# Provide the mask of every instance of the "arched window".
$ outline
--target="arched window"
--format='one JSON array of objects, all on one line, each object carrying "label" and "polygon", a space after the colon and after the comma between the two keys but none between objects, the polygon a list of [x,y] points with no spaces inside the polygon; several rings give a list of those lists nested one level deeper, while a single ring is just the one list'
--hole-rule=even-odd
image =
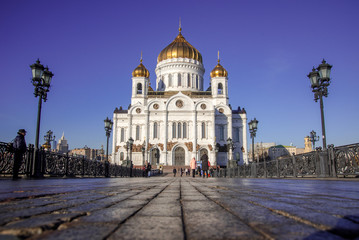
[{"label": "arched window", "polygon": [[126,141],[123,139],[125,139],[124,132],[124,128],[121,128],[121,142],[122,142]]},{"label": "arched window", "polygon": [[181,127],[182,127],[181,123],[178,123],[178,128],[177,135],[178,133],[178,138],[181,138],[181,134],[182,132]]},{"label": "arched window", "polygon": [[220,137],[220,141],[224,141],[225,140],[224,137],[224,125],[220,125],[219,127]]},{"label": "arched window", "polygon": [[157,128],[158,126],[156,122],[154,123],[153,134],[153,138],[157,138]]},{"label": "arched window", "polygon": [[137,94],[142,94],[142,85],[143,84],[139,83],[137,85]]},{"label": "arched window", "polygon": [[205,122],[202,122],[202,129],[201,127],[202,133],[202,138],[206,138],[206,127]]},{"label": "arched window", "polygon": [[124,160],[124,153],[122,151],[120,154],[120,160]]},{"label": "arched window", "polygon": [[172,87],[172,76],[170,73],[168,76],[169,87]]},{"label": "arched window", "polygon": [[178,73],[178,86],[181,86],[181,75],[182,74]]},{"label": "arched window", "polygon": [[234,128],[234,134],[233,138],[234,142],[239,142],[239,128]]},{"label": "arched window", "polygon": [[187,74],[187,83],[188,87],[191,87],[191,78],[190,74]]},{"label": "arched window", "polygon": [[199,82],[198,75],[196,75],[196,86],[197,90],[199,86]]},{"label": "arched window", "polygon": [[183,123],[183,138],[187,138],[187,124],[185,123]]},{"label": "arched window", "polygon": [[137,125],[136,128],[136,140],[139,140],[140,138],[140,126]]},{"label": "arched window", "polygon": [[173,122],[172,127],[172,138],[176,138],[176,124],[177,123]]},{"label": "arched window", "polygon": [[223,87],[222,83],[219,83],[218,86],[218,94],[221,94],[219,95],[223,94]]}]

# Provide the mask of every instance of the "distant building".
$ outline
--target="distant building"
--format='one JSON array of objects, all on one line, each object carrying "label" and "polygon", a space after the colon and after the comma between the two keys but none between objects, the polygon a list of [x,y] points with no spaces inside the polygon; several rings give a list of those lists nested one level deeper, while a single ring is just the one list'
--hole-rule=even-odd
[{"label": "distant building", "polygon": [[56,150],[59,153],[67,153],[69,150],[69,146],[66,139],[65,140],[64,134],[63,132],[63,134],[59,141],[57,145]]},{"label": "distant building", "polygon": [[85,147],[83,148],[76,148],[69,151],[69,154],[80,156],[84,156],[86,159],[90,160],[94,160],[101,161],[105,159],[105,157],[103,147],[101,148],[103,149],[92,149],[85,145]]}]

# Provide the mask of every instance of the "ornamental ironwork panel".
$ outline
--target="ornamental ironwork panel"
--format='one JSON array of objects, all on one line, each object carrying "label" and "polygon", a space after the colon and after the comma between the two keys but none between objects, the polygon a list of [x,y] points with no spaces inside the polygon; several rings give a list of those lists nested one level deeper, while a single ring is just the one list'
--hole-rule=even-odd
[{"label": "ornamental ironwork panel", "polygon": [[297,176],[302,177],[316,177],[317,175],[317,152],[314,151],[307,153],[293,156],[295,157],[296,166],[296,172]]},{"label": "ornamental ironwork panel", "polygon": [[279,160],[279,175],[280,177],[284,177],[293,176],[293,164],[292,157],[290,156],[284,158]]},{"label": "ornamental ironwork panel", "polygon": [[256,168],[257,166],[257,177],[259,178],[263,178],[265,177],[265,173],[264,162],[258,162]]},{"label": "ornamental ironwork panel", "polygon": [[339,147],[334,148],[335,165],[336,169],[337,175],[346,177],[351,176],[358,176],[359,174],[359,144],[352,144],[354,145],[350,145]]},{"label": "ornamental ironwork panel", "polygon": [[266,163],[267,173],[267,177],[278,177],[278,173],[279,169],[277,169],[277,161],[275,160],[270,160],[272,161],[267,161]]}]

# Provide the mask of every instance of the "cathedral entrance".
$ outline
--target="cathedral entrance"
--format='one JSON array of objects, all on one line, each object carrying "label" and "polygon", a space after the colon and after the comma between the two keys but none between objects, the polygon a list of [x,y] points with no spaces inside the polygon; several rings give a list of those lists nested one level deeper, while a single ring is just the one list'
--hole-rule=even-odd
[{"label": "cathedral entrance", "polygon": [[177,166],[184,166],[185,164],[185,151],[183,147],[177,147],[174,152],[174,165]]},{"label": "cathedral entrance", "polygon": [[151,150],[150,159],[150,164],[153,166],[155,166],[159,164],[159,157],[160,159],[159,149],[155,148]]}]

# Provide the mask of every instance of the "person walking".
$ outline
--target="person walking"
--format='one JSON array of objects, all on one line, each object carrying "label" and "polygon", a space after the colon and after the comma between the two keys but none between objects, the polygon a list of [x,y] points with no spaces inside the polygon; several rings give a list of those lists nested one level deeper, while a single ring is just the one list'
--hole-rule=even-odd
[{"label": "person walking", "polygon": [[206,176],[208,179],[208,170],[209,166],[208,163],[208,158],[207,154],[204,154],[201,158],[202,163],[203,179]]},{"label": "person walking", "polygon": [[182,178],[183,172],[183,168],[181,168],[180,171],[180,175]]},{"label": "person walking", "polygon": [[150,163],[149,161],[147,168],[147,173],[148,175],[146,176],[150,177],[151,175],[151,168],[152,168]]},{"label": "person walking", "polygon": [[177,168],[173,168],[173,173],[175,178],[176,176],[177,170],[175,169]]},{"label": "person walking", "polygon": [[22,163],[23,158],[23,154],[25,153],[27,149],[26,147],[26,143],[25,139],[26,131],[25,129],[20,129],[17,134],[18,134],[14,140],[13,144],[14,152],[13,174],[13,180],[15,180],[19,179],[18,174],[20,168]]},{"label": "person walking", "polygon": [[194,179],[195,177],[196,165],[196,161],[195,157],[193,157],[190,162],[190,167],[192,171],[192,175]]}]

